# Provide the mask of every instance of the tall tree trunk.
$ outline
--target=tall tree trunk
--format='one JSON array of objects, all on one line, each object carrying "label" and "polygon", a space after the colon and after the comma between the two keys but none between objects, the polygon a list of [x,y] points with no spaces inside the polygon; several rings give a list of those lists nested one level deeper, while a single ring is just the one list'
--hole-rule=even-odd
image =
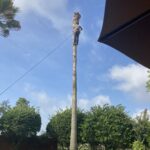
[{"label": "tall tree trunk", "polygon": [[76,70],[77,58],[76,54],[77,56],[77,45],[73,45],[73,77],[72,75],[73,81],[73,86],[72,101],[72,111],[71,126],[71,131],[70,146],[70,150],[77,150],[77,75]]},{"label": "tall tree trunk", "polygon": [[79,40],[80,30],[81,32],[82,28],[79,24],[79,19],[80,21],[81,16],[79,12],[75,12],[73,18],[73,25],[72,23],[73,31],[73,38],[74,36],[73,43],[73,77],[72,75],[73,81],[72,102],[72,112],[71,125],[71,129],[70,146],[70,150],[77,150],[77,121],[77,73],[76,69],[77,63],[77,47]]}]

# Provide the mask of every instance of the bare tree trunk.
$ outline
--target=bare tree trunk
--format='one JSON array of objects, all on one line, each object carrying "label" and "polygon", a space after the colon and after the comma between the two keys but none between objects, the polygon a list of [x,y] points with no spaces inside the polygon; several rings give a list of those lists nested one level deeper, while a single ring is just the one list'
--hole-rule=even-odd
[{"label": "bare tree trunk", "polygon": [[78,146],[77,145],[77,70],[76,72],[77,64],[77,47],[79,40],[80,30],[81,32],[82,28],[79,24],[79,20],[81,17],[80,13],[79,12],[75,12],[73,18],[73,26],[72,24],[73,30],[73,38],[74,36],[73,43],[73,74],[72,78],[73,82],[72,93],[72,111],[71,124],[71,128],[70,145],[70,150],[77,150]]},{"label": "bare tree trunk", "polygon": [[72,75],[73,79],[73,86],[72,101],[72,112],[71,127],[71,133],[70,146],[70,150],[77,150],[77,81],[76,70],[77,56],[76,58],[77,50],[77,45],[73,45],[73,77]]}]

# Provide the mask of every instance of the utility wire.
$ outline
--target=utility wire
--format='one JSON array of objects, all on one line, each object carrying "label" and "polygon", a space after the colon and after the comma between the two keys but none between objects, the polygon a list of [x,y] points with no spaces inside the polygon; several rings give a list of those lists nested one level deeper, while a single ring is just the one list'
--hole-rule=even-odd
[{"label": "utility wire", "polygon": [[42,58],[36,63],[31,67],[24,73],[14,81],[10,84],[3,90],[0,92],[0,97],[2,95],[12,87],[16,84],[27,75],[37,67],[45,60],[51,55],[64,45],[64,44],[70,37],[70,35],[68,36],[59,44],[53,49],[50,51]]}]

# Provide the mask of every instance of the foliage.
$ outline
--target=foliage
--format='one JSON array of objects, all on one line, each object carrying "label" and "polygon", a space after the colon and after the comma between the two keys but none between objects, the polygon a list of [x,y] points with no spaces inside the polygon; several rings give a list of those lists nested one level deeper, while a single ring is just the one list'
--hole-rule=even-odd
[{"label": "foliage", "polygon": [[[63,111],[62,110],[58,111],[50,120],[50,121],[47,126],[47,132],[48,136],[52,138],[56,138],[57,139],[59,144],[60,144],[62,148],[63,147],[69,148],[70,139],[71,123],[71,109],[67,109]],[[78,119],[77,121],[78,127],[77,132],[78,130],[78,142],[81,142],[81,138],[80,134],[81,130],[81,124],[83,123],[84,117],[84,113],[82,111],[78,110],[77,115]]]},{"label": "foliage", "polygon": [[6,99],[6,101],[4,101],[1,103],[0,104],[0,117],[7,111],[10,109],[9,103]]},{"label": "foliage", "polygon": [[131,119],[128,116],[124,110],[124,107],[120,105],[115,107],[116,106],[112,106],[106,105],[104,107],[98,106],[93,107],[89,113],[87,115],[84,123],[82,127],[83,129],[82,136],[85,142],[89,143],[94,150],[95,148],[95,146],[101,144],[99,145],[103,145],[108,149],[126,148],[131,147],[131,145],[134,139],[133,135],[133,127]]},{"label": "foliage", "polygon": [[10,136],[11,137],[15,136],[20,137],[30,137],[37,134],[36,133],[40,130],[41,123],[41,119],[40,115],[36,110],[34,107],[30,107],[29,105],[26,105],[30,103],[25,99],[20,98],[17,102],[15,107],[11,108],[6,112],[4,114],[1,118],[1,129],[2,135]]},{"label": "foliage", "polygon": [[138,141],[135,141],[133,144],[132,149],[135,150],[144,150],[144,146],[142,142]]},{"label": "foliage", "polygon": [[150,147],[149,143],[150,145],[150,139],[149,141],[150,137],[150,123],[149,119],[150,117],[146,108],[141,114],[141,115],[136,117],[135,123],[134,127],[136,135],[136,139],[137,141],[141,141],[145,146],[150,148],[149,145]]},{"label": "foliage", "polygon": [[7,100],[0,103],[0,134],[1,132],[2,127],[1,122],[1,118],[4,114],[5,113],[10,109],[9,102]]},{"label": "foliage", "polygon": [[0,33],[3,37],[7,37],[9,34],[10,30],[14,29],[17,30],[21,28],[19,21],[18,21],[14,19],[17,12],[18,12],[18,8],[14,7],[13,4],[13,0],[0,0]]},{"label": "foliage", "polygon": [[20,106],[20,107],[24,106],[29,107],[29,101],[24,98],[18,98],[20,99],[16,102],[16,106]]},{"label": "foliage", "polygon": [[[141,114],[141,115],[136,117],[136,119],[131,119],[125,111],[124,107],[120,105],[116,106],[104,105],[103,107],[99,106],[92,107],[90,111],[86,112],[86,113],[78,109],[77,117],[77,121],[78,129],[77,127],[78,137],[78,148],[83,149],[89,149],[89,147],[94,150],[101,147],[105,147],[106,150],[112,150],[129,148],[133,147],[133,150],[143,150],[143,145],[145,149],[150,149],[150,123],[148,111],[146,108]],[[13,141],[16,147],[19,146],[19,141],[21,144],[21,138],[22,140],[27,137],[35,136],[40,129],[41,124],[41,120],[39,112],[33,107],[31,107],[29,101],[24,98],[20,98],[16,103],[15,107],[10,107],[8,101],[3,101],[0,105],[0,126],[1,134],[9,137],[15,141]],[[70,138],[71,124],[71,109],[67,109],[65,110],[60,110],[53,116],[51,118],[47,126],[47,132],[40,136],[44,139],[48,137],[52,139],[57,140],[60,147],[60,149],[69,149]]]},{"label": "foliage", "polygon": [[149,92],[150,92],[150,71],[148,71],[148,78],[147,85],[146,85]]}]

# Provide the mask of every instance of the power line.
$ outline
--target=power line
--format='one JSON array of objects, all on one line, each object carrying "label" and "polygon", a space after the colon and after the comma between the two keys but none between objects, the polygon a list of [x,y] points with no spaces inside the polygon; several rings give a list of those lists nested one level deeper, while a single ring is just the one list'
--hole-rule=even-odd
[{"label": "power line", "polygon": [[36,63],[31,67],[24,73],[14,81],[10,84],[3,90],[0,92],[0,96],[10,89],[12,87],[18,82],[22,79],[28,74],[32,71],[37,67],[45,60],[56,51],[61,47],[62,47],[62,46],[70,37],[70,35],[68,36],[59,44],[53,49],[50,51]]}]

